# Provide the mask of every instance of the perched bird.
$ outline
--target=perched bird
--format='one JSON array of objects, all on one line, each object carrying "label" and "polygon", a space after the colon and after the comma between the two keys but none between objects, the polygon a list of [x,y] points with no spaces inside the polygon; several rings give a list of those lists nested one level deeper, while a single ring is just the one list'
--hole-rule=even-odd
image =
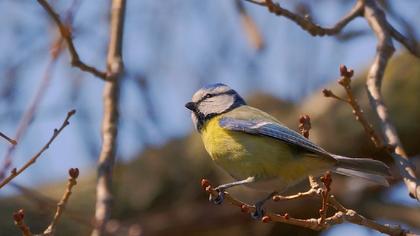
[{"label": "perched bird", "polygon": [[350,176],[357,176],[376,183],[387,186],[388,184],[386,177],[390,176],[388,168],[384,163],[376,160],[361,158],[350,158],[336,155],[328,152],[296,132],[281,124],[277,119],[258,109],[247,105],[242,97],[234,90],[225,84],[217,83],[202,88],[193,95],[192,100],[185,105],[187,109],[192,111],[191,117],[196,129],[200,134],[206,150],[214,162],[230,174],[237,181],[218,186],[216,189],[219,193],[218,197],[211,200],[218,204],[222,202],[225,189],[239,185],[243,185],[272,193],[268,197],[256,203],[256,210],[253,214],[254,218],[261,218],[263,214],[262,206],[274,193],[284,191],[288,187],[298,183],[310,175],[318,176],[328,171]]}]

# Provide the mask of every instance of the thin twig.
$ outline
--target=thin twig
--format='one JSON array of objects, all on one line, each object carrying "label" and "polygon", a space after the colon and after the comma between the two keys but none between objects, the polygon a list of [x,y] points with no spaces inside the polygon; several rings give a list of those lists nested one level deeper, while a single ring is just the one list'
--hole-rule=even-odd
[{"label": "thin twig", "polygon": [[[56,200],[35,190],[21,185],[11,181],[8,185],[14,188],[20,192],[25,197],[34,204],[35,204],[40,212],[46,212],[50,210],[56,209],[57,205]],[[90,229],[93,225],[90,219],[80,216],[84,213],[75,211],[70,209],[66,209],[66,214],[68,218],[78,223],[78,225],[82,225]]]},{"label": "thin twig", "polygon": [[362,3],[358,1],[349,12],[349,13],[336,23],[333,27],[329,28],[325,28],[312,22],[309,18],[303,17],[296,14],[286,9],[281,7],[279,3],[275,3],[271,0],[267,0],[263,1],[259,0],[246,0],[246,1],[262,6],[266,6],[270,12],[279,16],[283,16],[294,22],[298,25],[304,30],[311,34],[312,36],[316,36],[335,35],[341,32],[341,31],[346,25],[357,17],[362,15],[363,5]]},{"label": "thin twig", "polygon": [[[274,3],[273,0],[245,0],[245,1],[261,6],[267,7],[270,12],[279,16],[283,16],[294,22],[298,25],[305,31],[309,33],[313,36],[323,36],[327,35],[330,36],[339,34],[345,26],[357,17],[363,15],[364,13],[366,3],[365,0],[358,0],[349,13],[336,23],[333,27],[329,28],[325,28],[319,25],[312,22],[309,18],[300,16],[286,9],[281,7],[279,3]],[[418,44],[414,39],[409,39],[403,35],[390,24],[387,22],[387,28],[390,32],[393,38],[398,41],[403,45],[416,57],[420,57],[420,49]]]},{"label": "thin twig", "polygon": [[13,214],[13,217],[15,225],[21,230],[23,236],[31,236],[33,235],[29,228],[24,221],[24,211],[25,210],[21,209],[19,210]]},{"label": "thin twig", "polygon": [[321,208],[319,211],[320,215],[320,221],[319,219],[320,224],[323,224],[324,223],[327,216],[328,207],[328,203],[330,195],[331,188],[330,188],[332,181],[331,175],[329,171],[328,170],[321,178],[321,180],[324,185],[324,189],[322,189],[321,194],[322,203]]},{"label": "thin twig", "polygon": [[325,97],[329,97],[333,98],[342,102],[348,103],[349,101],[345,99],[340,97],[337,95],[332,91],[327,89],[323,89],[322,92]]},{"label": "thin twig", "polygon": [[252,18],[247,12],[244,5],[243,4],[242,0],[235,0],[235,5],[240,17],[242,25],[245,32],[248,40],[251,45],[258,51],[263,49],[264,47],[264,41],[262,36],[255,22]]},{"label": "thin twig", "polygon": [[15,145],[17,144],[17,141],[11,138],[4,134],[5,133],[0,132],[0,137],[1,137],[8,141],[10,144]]},{"label": "thin twig", "polygon": [[59,14],[57,14],[49,3],[45,0],[37,0],[38,2],[44,9],[53,20],[57,26],[62,36],[65,40],[71,57],[71,65],[80,69],[80,70],[88,72],[103,80],[108,81],[111,79],[106,72],[101,71],[94,67],[87,64],[81,60],[73,42],[73,39],[71,27],[64,24],[61,20]]},{"label": "thin twig", "polygon": [[301,192],[297,193],[298,194],[283,196],[285,195],[277,195],[273,196],[273,201],[282,201],[299,199],[305,197],[312,197],[318,195],[319,188],[313,188],[311,187],[308,191],[305,192]]},{"label": "thin twig", "polygon": [[394,39],[398,41],[406,47],[408,51],[412,53],[414,56],[419,57],[420,57],[420,51],[418,43],[415,41],[411,40],[403,35],[391,25],[389,24],[388,23],[388,27],[391,31],[391,33]]},{"label": "thin twig", "polygon": [[325,97],[331,97],[338,100],[343,101],[347,103],[352,107],[354,116],[357,121],[359,121],[362,126],[374,144],[376,148],[380,149],[384,149],[385,147],[382,140],[373,128],[372,124],[370,124],[358,102],[353,93],[351,85],[351,80],[355,72],[351,69],[349,69],[344,65],[340,65],[340,73],[341,77],[338,83],[343,87],[345,91],[347,96],[347,100],[337,96],[332,91],[325,89],[323,91]]},{"label": "thin twig", "polygon": [[1,181],[0,184],[0,189],[3,187],[13,179],[16,177],[29,167],[36,162],[36,161],[43,153],[43,152],[47,150],[51,144],[67,125],[69,125],[69,119],[74,115],[76,111],[72,110],[68,112],[66,117],[64,121],[59,129],[54,129],[53,135],[52,136],[49,140],[41,149],[38,153],[37,153],[26,163],[19,169],[14,168],[9,176]]},{"label": "thin twig", "polygon": [[[283,214],[278,214],[270,212],[265,212],[265,216],[262,218],[262,222],[266,223],[271,222],[279,222],[320,231],[326,229],[334,225],[342,223],[346,221],[352,223],[364,226],[386,234],[398,236],[405,235],[415,235],[403,229],[399,226],[393,226],[386,224],[382,225],[372,220],[366,218],[357,213],[353,210],[347,209],[339,203],[338,203],[333,195],[329,195],[328,200],[328,204],[338,211],[334,215],[327,217],[321,222],[319,218],[300,219],[291,217],[288,213]],[[246,213],[255,212],[255,207],[232,197],[226,190],[224,193],[224,199],[231,204],[238,207],[242,212]],[[214,197],[217,197],[219,193],[212,186],[208,180],[203,179],[201,183],[203,189]],[[316,194],[316,190],[312,191]],[[301,196],[307,196],[306,194]]]},{"label": "thin twig", "polygon": [[79,175],[79,171],[78,168],[71,168],[69,171],[69,175],[68,182],[66,190],[57,206],[56,212],[54,216],[52,221],[43,234],[46,235],[54,235],[56,226],[62,214],[63,213],[69,198],[72,192],[72,188],[77,184],[77,179]]},{"label": "thin twig", "polygon": [[[45,69],[42,80],[39,85],[34,96],[29,105],[22,116],[19,122],[15,136],[15,140],[19,143],[22,138],[34,119],[37,110],[42,100],[45,95],[51,81],[53,77],[52,75],[59,56],[62,50],[61,51],[63,41],[61,36],[53,44],[51,48],[51,56],[49,61]],[[4,158],[3,165],[0,171],[0,180],[6,176],[8,171],[12,164],[12,159],[16,146],[10,146],[7,150]]]},{"label": "thin twig", "polygon": [[103,142],[98,163],[98,176],[96,190],[96,198],[95,227],[91,235],[98,236],[104,234],[106,224],[109,219],[111,213],[112,195],[111,188],[112,172],[115,159],[119,112],[119,86],[121,77],[123,73],[122,44],[126,2],[125,0],[113,0],[111,7],[110,38],[107,61],[107,73],[111,79],[111,81],[106,82],[103,93],[104,108],[104,112],[102,124],[102,136]]}]

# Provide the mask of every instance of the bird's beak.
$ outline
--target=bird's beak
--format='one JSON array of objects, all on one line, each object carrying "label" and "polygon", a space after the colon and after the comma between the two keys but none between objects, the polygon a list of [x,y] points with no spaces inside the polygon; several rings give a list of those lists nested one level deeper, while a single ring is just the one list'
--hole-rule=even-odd
[{"label": "bird's beak", "polygon": [[193,111],[197,110],[196,109],[196,104],[193,102],[189,102],[185,104],[185,107],[190,110]]}]

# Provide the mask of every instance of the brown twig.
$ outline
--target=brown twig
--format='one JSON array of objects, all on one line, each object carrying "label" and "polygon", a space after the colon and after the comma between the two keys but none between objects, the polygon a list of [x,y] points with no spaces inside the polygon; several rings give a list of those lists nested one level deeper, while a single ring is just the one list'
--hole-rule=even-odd
[{"label": "brown twig", "polygon": [[[56,200],[35,190],[21,185],[11,181],[8,185],[14,188],[20,192],[26,199],[30,201],[37,206],[37,208],[40,212],[44,213],[57,208]],[[90,229],[93,225],[91,219],[85,218],[87,217],[82,217],[83,213],[69,209],[66,209],[66,214],[68,218],[78,223],[78,225],[82,225]]]},{"label": "brown twig", "polygon": [[320,215],[320,224],[323,224],[325,221],[327,214],[328,208],[328,204],[330,193],[331,188],[330,188],[332,181],[331,175],[330,172],[326,172],[322,178],[321,176],[321,180],[324,185],[324,189],[322,189],[321,194],[322,203],[321,208],[319,211]]},{"label": "brown twig", "polygon": [[418,57],[420,57],[420,51],[418,43],[415,41],[406,37],[403,35],[391,25],[389,24],[388,23],[388,28],[391,30],[391,34],[395,40],[399,41],[402,44],[407,48],[407,50],[415,56]]},{"label": "brown twig", "polygon": [[77,184],[77,179],[79,175],[79,171],[78,168],[72,168],[70,169],[69,170],[69,175],[68,182],[66,190],[57,206],[56,212],[54,216],[52,221],[43,234],[46,235],[54,235],[56,226],[62,214],[63,213],[69,198],[72,192],[72,188]]},{"label": "brown twig", "polygon": [[369,98],[371,106],[379,119],[382,133],[385,138],[386,145],[395,147],[394,151],[388,150],[393,158],[395,164],[399,167],[399,171],[403,178],[410,196],[420,201],[420,181],[416,176],[413,168],[405,152],[395,128],[389,116],[381,91],[381,86],[384,73],[388,62],[395,50],[392,41],[393,30],[389,28],[389,24],[382,9],[377,5],[376,1],[370,0],[365,0],[365,5],[364,16],[369,25],[377,38],[377,46],[375,58],[369,70],[366,83]]},{"label": "brown twig", "polygon": [[362,15],[363,8],[363,4],[361,2],[357,2],[347,15],[346,15],[340,20],[331,28],[325,28],[312,22],[309,18],[298,15],[286,9],[281,7],[279,3],[275,3],[271,0],[267,0],[263,1],[259,0],[246,0],[249,2],[262,6],[266,6],[270,12],[279,16],[283,16],[294,22],[298,25],[304,30],[311,34],[312,36],[316,36],[335,35],[341,32],[342,29],[350,22],[357,17]]},{"label": "brown twig", "polygon": [[10,144],[15,145],[17,144],[17,141],[11,138],[4,134],[5,133],[0,132],[0,137],[1,137],[8,141]]},{"label": "brown twig", "polygon": [[[364,1],[366,0],[358,0],[351,10],[340,20],[331,28],[325,28],[312,22],[309,18],[298,15],[286,9],[281,7],[279,3],[274,3],[273,0],[245,0],[245,1],[261,6],[265,6],[270,12],[279,16],[283,16],[294,22],[298,25],[305,31],[309,33],[313,36],[323,36],[327,35],[330,36],[339,34],[346,25],[352,21],[357,17],[364,15],[367,20],[365,10],[370,7],[372,0]],[[393,38],[398,41],[410,51],[415,57],[420,57],[420,51],[418,43],[415,40],[407,38],[403,35],[390,24],[386,20],[387,28]],[[379,9],[378,13],[384,15],[383,11],[377,7],[377,3],[374,3],[376,9]]]},{"label": "brown twig", "polygon": [[19,169],[14,168],[11,172],[11,174],[0,182],[0,189],[3,187],[13,179],[16,177],[29,167],[36,162],[36,161],[43,153],[43,152],[47,150],[51,144],[66,126],[69,125],[69,119],[74,115],[76,111],[72,110],[67,113],[67,116],[59,129],[54,129],[53,135],[52,136],[49,140],[41,149],[38,153],[37,153],[26,163]]},{"label": "brown twig", "polygon": [[[326,218],[321,222],[320,218],[299,219],[291,217],[288,213],[283,214],[278,214],[267,211],[261,221],[265,223],[272,222],[279,222],[319,231],[326,229],[334,225],[343,223],[345,221],[364,226],[386,234],[398,236],[405,235],[415,235],[403,229],[399,226],[383,225],[368,219],[353,211],[355,210],[347,209],[338,202],[336,200],[333,195],[329,195],[328,200],[328,204],[338,211],[331,216]],[[242,212],[247,213],[255,211],[255,207],[232,197],[229,193],[225,191],[224,196],[225,200],[231,204],[238,207]],[[204,179],[200,182],[203,189],[214,197],[218,197],[218,192],[212,186],[208,180]],[[309,195],[301,195],[305,197]],[[317,191],[313,190],[315,194]]]},{"label": "brown twig", "polygon": [[410,162],[405,152],[394,125],[391,120],[381,92],[382,79],[388,62],[395,50],[392,40],[397,31],[393,29],[386,19],[385,14],[375,1],[371,0],[359,1],[364,3],[364,17],[375,34],[377,41],[377,46],[376,55],[372,64],[369,70],[366,82],[368,96],[372,108],[379,119],[382,133],[386,140],[381,140],[367,120],[364,116],[362,111],[358,105],[351,91],[350,80],[353,73],[343,76],[343,72],[349,73],[345,67],[340,68],[342,76],[340,83],[345,89],[349,99],[348,102],[353,108],[356,118],[363,126],[367,134],[370,136],[376,147],[386,150],[393,158],[395,164],[399,167],[399,171],[402,177],[411,197],[420,200],[420,182],[415,173],[414,168]]},{"label": "brown twig", "polygon": [[102,124],[102,136],[103,142],[98,163],[98,177],[96,189],[96,198],[95,227],[91,235],[99,236],[104,234],[106,224],[109,219],[111,211],[112,195],[111,189],[112,173],[115,158],[117,137],[118,121],[119,116],[118,112],[119,108],[119,86],[121,77],[123,73],[122,44],[126,0],[113,0],[111,8],[110,39],[108,50],[107,65],[107,73],[111,80],[105,83],[103,94],[104,108],[104,112]]},{"label": "brown twig", "polygon": [[25,210],[21,209],[19,210],[13,214],[13,217],[15,225],[21,230],[22,234],[22,235],[27,236],[31,236],[33,235],[29,228],[24,221],[24,211]]},{"label": "brown twig", "polygon": [[[324,189],[321,188],[318,179],[311,175],[308,178],[310,186],[310,190],[306,191],[314,195],[321,196],[322,203],[319,212],[320,213],[319,224],[324,224],[326,217],[328,207],[327,205],[330,189],[330,185],[332,180],[329,171],[320,179],[324,185]],[[299,125],[298,127],[300,132],[305,138],[309,139],[309,134],[311,127],[311,121],[309,115],[302,115],[299,119]]]},{"label": "brown twig", "polygon": [[235,4],[241,20],[241,22],[246,33],[247,38],[251,45],[258,51],[263,49],[264,47],[264,41],[262,36],[255,22],[252,18],[247,12],[243,3],[241,0],[235,0]]},{"label": "brown twig", "polygon": [[[39,105],[41,102],[49,86],[48,86],[52,78],[52,73],[54,69],[61,51],[63,39],[60,37],[53,43],[51,53],[51,57],[44,72],[42,80],[39,85],[36,92],[27,109],[26,109],[19,122],[15,137],[16,142],[20,141],[33,120]],[[15,150],[16,146],[10,146],[7,150],[4,158],[3,165],[0,172],[0,180],[4,178],[12,164],[12,157]]]},{"label": "brown twig", "polygon": [[369,122],[365,116],[363,111],[353,93],[351,85],[351,80],[355,72],[351,69],[349,69],[344,65],[340,65],[340,73],[341,77],[337,82],[343,87],[345,91],[347,96],[347,100],[337,96],[332,91],[325,89],[323,91],[325,97],[331,97],[338,100],[343,101],[347,103],[352,107],[354,116],[357,121],[359,121],[362,126],[376,147],[380,149],[384,149],[384,144],[380,137],[373,128],[373,127]]},{"label": "brown twig", "polygon": [[50,4],[45,0],[37,0],[38,2],[44,9],[56,24],[62,36],[66,42],[71,58],[71,65],[78,68],[83,71],[85,71],[94,75],[99,78],[104,79],[102,80],[108,81],[111,79],[106,72],[101,71],[94,67],[87,64],[81,60],[73,42],[72,30],[70,25],[66,25],[61,21],[60,17],[54,10]]}]

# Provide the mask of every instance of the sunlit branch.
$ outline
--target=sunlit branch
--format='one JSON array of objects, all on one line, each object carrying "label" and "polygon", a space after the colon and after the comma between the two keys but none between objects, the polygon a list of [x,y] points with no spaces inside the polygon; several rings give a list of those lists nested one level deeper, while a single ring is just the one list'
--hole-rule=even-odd
[{"label": "sunlit branch", "polygon": [[110,218],[112,201],[113,197],[112,192],[112,175],[117,145],[117,137],[119,114],[119,99],[120,81],[124,70],[123,65],[122,51],[126,1],[124,0],[113,0],[111,6],[110,39],[108,47],[107,66],[107,73],[111,79],[111,81],[106,82],[104,87],[103,94],[104,112],[102,124],[102,139],[103,141],[98,162],[98,176],[96,189],[95,227],[91,236],[99,236],[104,234],[106,224]]},{"label": "sunlit branch", "polygon": [[62,36],[65,40],[71,57],[71,65],[80,69],[80,70],[88,72],[104,80],[110,80],[110,79],[106,72],[101,71],[94,67],[87,64],[81,60],[74,44],[73,39],[71,27],[64,24],[61,20],[59,15],[46,0],[37,0],[44,9],[56,24]]},{"label": "sunlit branch", "polygon": [[366,0],[365,4],[364,17],[375,34],[377,40],[376,55],[368,73],[366,84],[371,107],[379,119],[383,136],[386,138],[386,145],[396,147],[390,153],[399,169],[411,197],[420,200],[420,182],[415,173],[414,169],[409,160],[405,152],[394,125],[391,120],[381,92],[381,85],[387,64],[392,55],[395,50],[392,41],[392,36],[393,32],[390,28],[383,11],[374,0]]},{"label": "sunlit branch", "polygon": [[60,218],[64,211],[67,203],[72,192],[72,188],[77,184],[77,179],[79,175],[79,169],[77,168],[72,168],[70,169],[69,170],[69,175],[67,187],[61,199],[57,205],[57,208],[54,216],[53,219],[50,224],[44,232],[44,235],[54,235],[57,223],[59,222]]},{"label": "sunlit branch", "polygon": [[281,7],[279,3],[275,3],[271,0],[245,0],[258,5],[267,7],[268,10],[272,13],[279,16],[284,16],[298,25],[304,30],[314,36],[335,35],[340,33],[343,28],[349,23],[357,17],[362,15],[363,5],[359,2],[356,3],[347,15],[346,15],[340,20],[331,28],[326,28],[312,22],[309,18],[303,17],[292,12],[286,9]]},{"label": "sunlit branch", "polygon": [[10,144],[15,145],[17,144],[17,141],[11,138],[4,134],[5,133],[0,132],[0,137],[1,137],[8,141]]},{"label": "sunlit branch", "polygon": [[0,182],[0,189],[24,171],[29,167],[36,162],[36,161],[43,153],[43,152],[47,150],[52,143],[58,136],[67,125],[69,125],[69,119],[74,115],[76,111],[72,110],[67,113],[67,116],[59,129],[54,129],[53,135],[52,136],[46,144],[42,147],[40,151],[39,151],[27,162],[20,168],[18,169],[14,168],[11,172],[9,176],[4,179]]}]

